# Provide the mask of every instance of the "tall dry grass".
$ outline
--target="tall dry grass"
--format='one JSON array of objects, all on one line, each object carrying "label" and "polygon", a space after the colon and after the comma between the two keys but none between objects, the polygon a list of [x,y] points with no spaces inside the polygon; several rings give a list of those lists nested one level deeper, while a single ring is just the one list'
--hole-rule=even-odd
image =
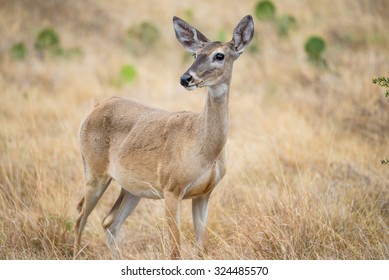
[{"label": "tall dry grass", "polygon": [[[260,51],[256,54],[245,53],[236,63],[233,76],[230,103],[231,125],[228,146],[228,173],[212,195],[209,214],[207,259],[389,259],[389,166],[381,165],[380,160],[388,156],[389,100],[385,99],[381,89],[370,82],[373,77],[389,74],[389,39],[386,1],[345,0],[331,3],[327,1],[275,1],[279,13],[291,13],[298,20],[298,28],[287,39],[278,37],[272,24],[256,21],[256,36]],[[84,191],[82,168],[77,141],[78,124],[96,102],[114,95],[129,97],[170,110],[202,110],[205,90],[189,93],[178,84],[178,78],[192,62],[184,60],[184,51],[175,40],[171,20],[173,15],[183,16],[188,8],[193,8],[193,24],[211,38],[215,38],[220,29],[232,30],[241,17],[252,12],[256,1],[142,1],[11,1],[1,0],[0,6],[0,259],[71,259],[76,202]],[[165,259],[167,254],[163,201],[143,200],[123,226],[121,247],[125,258],[132,259]],[[101,221],[116,199],[119,187],[113,183],[90,217],[83,240],[84,248],[79,258],[92,259],[107,259],[111,256],[105,244]],[[34,50],[34,39],[39,30],[50,25],[57,30],[65,47],[80,46],[84,55],[68,59],[39,57]],[[125,35],[128,26],[150,19],[159,27],[162,36],[158,44],[134,55],[126,48]],[[329,69],[318,69],[307,62],[303,48],[304,41],[310,34],[319,34],[327,40],[326,58]],[[184,202],[182,211],[183,257],[191,259],[198,258],[194,249],[190,202]],[[120,87],[113,83],[123,63],[135,63],[139,76],[132,85]],[[14,61],[8,53],[11,46],[22,39],[30,50],[25,61]]]}]

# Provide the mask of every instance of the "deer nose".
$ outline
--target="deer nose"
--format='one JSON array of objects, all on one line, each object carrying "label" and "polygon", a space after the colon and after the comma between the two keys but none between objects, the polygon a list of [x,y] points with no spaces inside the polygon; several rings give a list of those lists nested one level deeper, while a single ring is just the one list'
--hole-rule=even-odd
[{"label": "deer nose", "polygon": [[180,84],[183,86],[188,86],[191,81],[192,81],[192,76],[188,74],[185,74],[181,76],[180,80]]}]

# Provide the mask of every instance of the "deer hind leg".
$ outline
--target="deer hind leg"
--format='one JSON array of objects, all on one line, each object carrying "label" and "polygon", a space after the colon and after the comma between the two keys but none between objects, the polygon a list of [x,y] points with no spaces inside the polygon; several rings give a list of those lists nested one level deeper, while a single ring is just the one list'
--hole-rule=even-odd
[{"label": "deer hind leg", "polygon": [[199,254],[202,255],[204,251],[205,245],[206,225],[208,213],[208,207],[210,195],[210,193],[206,194],[206,195],[192,199],[192,213],[194,225],[195,233],[195,240],[196,246],[199,251]]},{"label": "deer hind leg", "polygon": [[106,234],[106,238],[114,259],[121,259],[120,251],[117,245],[119,238],[121,226],[126,219],[133,211],[139,203],[140,199],[139,197],[133,195],[124,189],[122,187],[119,197],[110,211],[103,221],[103,226],[105,230]]},{"label": "deer hind leg", "polygon": [[109,185],[112,179],[106,175],[101,177],[96,177],[90,176],[87,181],[86,188],[86,192],[85,196],[83,196],[78,205],[77,208],[79,214],[76,220],[75,227],[75,233],[74,254],[74,258],[78,254],[81,238],[82,233],[85,227],[88,217],[95,207],[97,203]]}]

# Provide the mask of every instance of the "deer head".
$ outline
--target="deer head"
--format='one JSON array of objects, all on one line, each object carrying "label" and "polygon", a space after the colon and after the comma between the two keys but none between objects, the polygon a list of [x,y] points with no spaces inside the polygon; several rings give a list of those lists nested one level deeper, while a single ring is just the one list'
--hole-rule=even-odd
[{"label": "deer head", "polygon": [[234,30],[232,40],[228,42],[224,43],[217,41],[213,42],[196,29],[178,17],[173,17],[173,23],[176,36],[178,40],[189,52],[193,53],[195,60],[188,70],[180,77],[180,84],[190,91],[200,87],[212,86],[228,82],[231,78],[233,63],[240,55],[248,45],[252,39],[254,34],[254,25],[252,16],[248,15],[241,20]]}]

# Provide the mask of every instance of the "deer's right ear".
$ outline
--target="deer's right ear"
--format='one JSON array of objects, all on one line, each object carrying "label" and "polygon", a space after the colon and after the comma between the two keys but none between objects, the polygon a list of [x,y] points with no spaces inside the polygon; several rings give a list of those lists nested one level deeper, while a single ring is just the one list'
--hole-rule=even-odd
[{"label": "deer's right ear", "polygon": [[181,19],[177,17],[173,17],[173,26],[175,31],[176,37],[181,44],[189,51],[192,52],[196,52],[196,50],[203,47],[208,43],[210,42],[203,34],[193,27]]}]

